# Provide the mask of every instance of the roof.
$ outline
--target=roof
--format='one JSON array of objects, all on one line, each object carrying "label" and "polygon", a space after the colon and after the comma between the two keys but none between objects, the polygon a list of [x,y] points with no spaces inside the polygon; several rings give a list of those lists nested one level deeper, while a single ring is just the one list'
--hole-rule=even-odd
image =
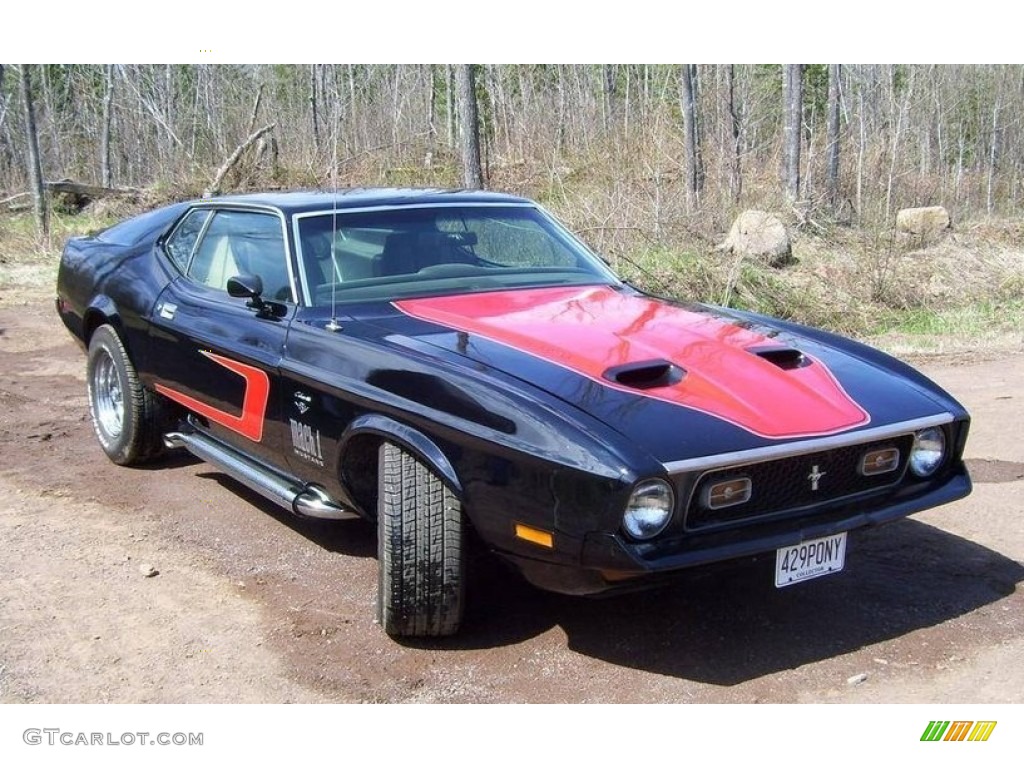
[{"label": "roof", "polygon": [[532,204],[531,200],[511,195],[486,191],[402,188],[359,188],[334,191],[316,190],[281,192],[269,192],[208,198],[202,202],[221,203],[230,202],[272,206],[289,214],[335,207],[339,210],[364,207],[464,203],[489,203]]}]

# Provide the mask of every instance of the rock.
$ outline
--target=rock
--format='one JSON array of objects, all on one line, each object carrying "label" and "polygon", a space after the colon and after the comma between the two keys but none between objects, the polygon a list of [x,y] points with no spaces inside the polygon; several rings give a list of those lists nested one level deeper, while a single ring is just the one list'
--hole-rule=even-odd
[{"label": "rock", "polygon": [[919,237],[925,239],[935,239],[951,229],[952,223],[948,210],[941,206],[924,207],[903,209],[897,213],[896,226],[898,232]]},{"label": "rock", "polygon": [[141,564],[139,567],[139,571],[144,577],[149,578],[154,577],[160,573],[156,568],[149,564]]},{"label": "rock", "polygon": [[763,211],[748,210],[741,213],[734,222],[725,242],[718,248],[742,256],[748,256],[762,260],[770,266],[778,268],[784,266],[792,261],[792,247],[788,232],[784,224],[777,216]]},{"label": "rock", "polygon": [[868,675],[865,673],[859,673],[859,674],[852,676],[847,679],[847,684],[852,686],[853,685],[858,685],[864,682],[868,679]]}]

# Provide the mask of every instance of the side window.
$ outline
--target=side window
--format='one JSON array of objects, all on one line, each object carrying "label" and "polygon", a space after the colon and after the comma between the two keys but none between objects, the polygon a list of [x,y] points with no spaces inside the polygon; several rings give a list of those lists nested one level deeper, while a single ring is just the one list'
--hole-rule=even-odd
[{"label": "side window", "polygon": [[280,220],[276,215],[256,212],[227,210],[216,212],[199,245],[188,269],[187,276],[198,283],[220,290],[226,290],[228,278],[242,274],[258,275],[263,282],[263,298],[279,301],[294,301],[287,265],[287,257]]},{"label": "side window", "polygon": [[164,245],[164,250],[172,260],[183,273],[187,271],[189,261],[200,233],[209,215],[209,210],[193,210],[181,221]]}]

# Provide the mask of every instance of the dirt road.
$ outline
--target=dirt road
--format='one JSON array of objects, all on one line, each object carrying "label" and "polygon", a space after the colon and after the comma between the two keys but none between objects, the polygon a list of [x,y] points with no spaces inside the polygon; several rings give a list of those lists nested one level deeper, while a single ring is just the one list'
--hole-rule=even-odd
[{"label": "dirt road", "polygon": [[373,529],[364,524],[296,521],[204,464],[182,456],[150,469],[122,469],[106,461],[92,434],[85,401],[84,357],[58,322],[46,295],[5,292],[0,304],[0,702],[282,702],[286,701],[571,702],[1024,702],[1024,439],[1024,351],[982,359],[940,359],[921,366],[967,405],[975,419],[967,451],[977,487],[970,499],[851,538],[846,572],[781,591],[772,588],[770,564],[755,564],[732,573],[693,577],[665,591],[593,602],[538,593],[497,572],[471,605],[464,633],[452,641],[402,644],[389,640],[373,622],[377,564]]}]

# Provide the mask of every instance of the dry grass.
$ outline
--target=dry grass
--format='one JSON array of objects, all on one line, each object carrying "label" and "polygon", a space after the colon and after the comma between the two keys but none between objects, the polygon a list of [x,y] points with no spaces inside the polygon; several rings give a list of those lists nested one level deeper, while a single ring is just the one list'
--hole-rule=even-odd
[{"label": "dry grass", "polygon": [[[1024,335],[1024,257],[1020,248],[1024,223],[992,220],[958,225],[956,232],[928,246],[896,236],[891,230],[853,228],[819,223],[797,226],[791,215],[795,263],[781,270],[714,250],[729,224],[723,217],[688,213],[675,176],[663,168],[660,175],[612,176],[592,167],[553,166],[545,175],[528,175],[524,164],[512,164],[494,169],[509,190],[540,199],[631,282],[644,289],[686,301],[700,301],[750,310],[863,338],[894,351],[940,350],[974,344],[1021,348]],[[140,209],[195,195],[195,190],[165,187],[147,191],[144,202],[98,204],[79,216],[53,215],[50,243],[40,242],[29,215],[0,216],[0,287],[8,297],[12,288],[43,290],[52,285],[60,249],[68,236],[102,228]],[[376,183],[449,186],[455,183],[451,158],[440,157],[433,167],[378,169]],[[372,174],[375,164],[368,161],[348,169],[338,186],[353,183],[350,174]]]},{"label": "dry grass", "polygon": [[1024,258],[1016,242],[1017,223],[988,223],[945,238],[931,247],[919,248],[890,234],[837,228],[826,233],[799,231],[793,244],[796,264],[780,270],[705,247],[640,249],[617,260],[617,267],[630,280],[642,288],[684,300],[696,300],[755,311],[863,338],[885,346],[894,339],[900,344],[937,348],[982,341],[989,345],[1000,339],[1018,348],[1024,328]]}]

